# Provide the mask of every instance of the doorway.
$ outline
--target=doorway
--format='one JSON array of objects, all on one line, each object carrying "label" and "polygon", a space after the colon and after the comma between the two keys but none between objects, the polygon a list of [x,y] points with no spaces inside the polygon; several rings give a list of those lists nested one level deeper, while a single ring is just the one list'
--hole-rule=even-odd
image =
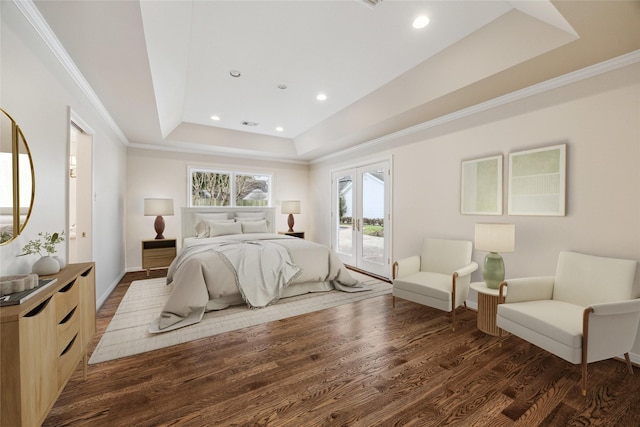
[{"label": "doorway", "polygon": [[67,220],[68,252],[67,259],[69,263],[89,262],[93,260],[93,133],[79,118],[72,114],[69,124],[69,158],[68,191],[68,216]]},{"label": "doorway", "polygon": [[386,278],[390,278],[391,253],[390,255],[391,229],[390,202],[391,198],[391,174],[390,159],[378,162],[332,172],[332,248],[338,255],[344,264]]}]

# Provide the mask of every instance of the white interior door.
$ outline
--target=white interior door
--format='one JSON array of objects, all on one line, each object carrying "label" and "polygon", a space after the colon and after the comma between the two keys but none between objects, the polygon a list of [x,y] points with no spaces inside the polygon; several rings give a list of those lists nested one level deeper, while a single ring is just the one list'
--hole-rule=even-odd
[{"label": "white interior door", "polygon": [[93,137],[78,124],[73,119],[70,123],[69,166],[69,194],[68,217],[68,263],[88,262],[93,260],[93,168],[92,155]]},{"label": "white interior door", "polygon": [[390,277],[390,244],[391,240],[390,205],[391,173],[390,160],[337,171],[332,174],[332,198],[333,202],[332,217],[333,226],[332,247],[345,264],[386,278]]}]

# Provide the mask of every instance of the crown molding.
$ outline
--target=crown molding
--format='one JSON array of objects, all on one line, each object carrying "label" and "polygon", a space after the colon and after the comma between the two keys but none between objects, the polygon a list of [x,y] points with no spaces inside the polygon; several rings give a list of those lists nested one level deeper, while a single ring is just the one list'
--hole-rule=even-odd
[{"label": "crown molding", "polygon": [[25,17],[65,69],[71,78],[84,94],[100,115],[114,132],[123,145],[129,145],[129,142],[125,135],[106,109],[97,95],[75,64],[47,23],[32,0],[13,0],[13,2]]},{"label": "crown molding", "polygon": [[469,107],[454,112],[383,136],[328,155],[312,160],[309,164],[316,164],[347,155],[354,156],[357,152],[387,143],[402,137],[408,136],[448,123],[534,96],[572,84],[582,80],[590,78],[640,62],[640,49],[560,76]]},{"label": "crown molding", "polygon": [[252,160],[257,160],[298,165],[307,165],[310,163],[305,160],[300,160],[278,157],[278,155],[268,155],[264,153],[260,153],[250,150],[239,149],[227,147],[204,147],[196,144],[180,143],[166,143],[162,145],[155,144],[135,143],[128,143],[128,148],[156,151],[171,152],[186,154],[192,154],[216,156],[222,156],[230,158]]}]

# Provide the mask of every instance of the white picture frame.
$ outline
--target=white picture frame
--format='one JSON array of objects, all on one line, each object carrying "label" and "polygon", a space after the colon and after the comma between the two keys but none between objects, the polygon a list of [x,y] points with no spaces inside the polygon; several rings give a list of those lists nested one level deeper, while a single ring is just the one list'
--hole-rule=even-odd
[{"label": "white picture frame", "polygon": [[461,214],[470,215],[503,215],[503,154],[494,156],[477,159],[461,161],[461,189],[460,210]]},{"label": "white picture frame", "polygon": [[551,216],[566,216],[566,143],[551,146],[510,153],[509,160],[508,215]]}]

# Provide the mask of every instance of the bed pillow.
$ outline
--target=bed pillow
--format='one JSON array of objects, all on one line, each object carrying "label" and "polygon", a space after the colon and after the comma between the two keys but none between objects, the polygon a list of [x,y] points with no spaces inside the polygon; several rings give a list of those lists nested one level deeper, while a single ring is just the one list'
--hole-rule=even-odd
[{"label": "bed pillow", "polygon": [[194,222],[197,223],[204,220],[225,220],[229,219],[229,218],[226,212],[212,213],[210,213],[198,212],[194,214]]},{"label": "bed pillow", "polygon": [[230,222],[214,221],[209,221],[209,237],[213,237],[232,234],[242,234],[242,227],[241,223],[234,222],[232,219]]},{"label": "bed pillow", "polygon": [[216,220],[202,220],[195,224],[196,237],[200,238],[209,237],[210,222],[231,223],[235,221],[232,219],[220,219]]},{"label": "bed pillow", "polygon": [[235,215],[236,218],[249,218],[264,219],[265,217],[265,213],[263,212],[236,212]]},{"label": "bed pillow", "polygon": [[268,233],[269,231],[267,225],[267,220],[260,220],[258,221],[248,221],[240,222],[242,229],[242,233]]},{"label": "bed pillow", "polygon": [[235,221],[238,222],[252,222],[265,220],[265,218],[263,217],[235,217]]},{"label": "bed pillow", "polygon": [[196,237],[200,238],[204,237],[208,237],[209,229],[209,224],[206,222],[211,220],[230,221],[234,221],[228,219],[227,213],[224,212],[220,213],[194,213],[194,228]]}]

